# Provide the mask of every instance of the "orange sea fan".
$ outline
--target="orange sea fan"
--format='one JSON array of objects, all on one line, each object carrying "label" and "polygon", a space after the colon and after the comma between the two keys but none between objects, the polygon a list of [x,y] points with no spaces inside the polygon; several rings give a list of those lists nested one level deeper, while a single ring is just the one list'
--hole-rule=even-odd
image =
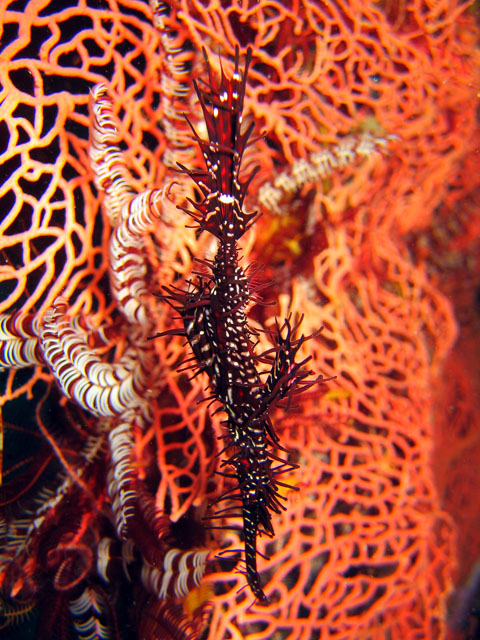
[{"label": "orange sea fan", "polygon": [[[95,189],[88,151],[88,93],[95,83],[106,81],[119,122],[117,136],[131,174],[132,187],[141,192],[176,180],[163,204],[163,216],[144,243],[151,280],[146,305],[156,330],[169,330],[172,318],[150,294],[193,271],[192,256],[212,255],[207,237],[198,239],[174,204],[193,194],[191,187],[170,169],[176,158],[194,165],[196,156],[185,146],[186,130],[177,110],[188,109],[195,123],[198,115],[189,81],[204,74],[200,49],[205,46],[212,68],[230,74],[235,44],[254,46],[246,100],[246,115],[265,136],[247,150],[247,163],[260,163],[260,171],[247,198],[249,210],[261,204],[264,217],[246,240],[244,256],[262,261],[278,282],[265,291],[279,317],[305,315],[301,330],[308,335],[325,326],[321,336],[303,346],[317,373],[337,376],[321,399],[314,391],[290,414],[275,416],[281,441],[299,467],[285,479],[300,491],[285,491],[286,511],[274,519],[275,537],[259,546],[272,559],[259,563],[270,605],[253,608],[242,577],[225,557],[210,562],[198,609],[212,599],[208,621],[175,600],[179,633],[187,615],[211,639],[274,639],[443,638],[445,630],[445,604],[455,566],[452,523],[440,507],[432,475],[432,388],[457,332],[450,304],[432,285],[427,270],[412,263],[403,232],[429,226],[435,207],[452,194],[452,185],[464,194],[479,179],[465,169],[473,143],[477,73],[473,23],[465,13],[471,3],[406,1],[397,7],[387,2],[217,2],[182,0],[165,8],[165,23],[155,28],[148,4],[140,0],[57,2],[53,0],[10,0],[1,6],[2,52],[0,59],[2,157],[8,178],[0,187],[0,204],[5,214],[0,225],[0,311],[42,316],[60,293],[69,299],[68,317],[82,316],[90,347],[115,364],[128,350],[129,326],[118,326],[121,313],[107,287],[109,220],[100,213],[106,198]],[[189,381],[175,370],[186,353],[178,338],[149,342],[148,353],[157,363],[145,396],[152,410],[147,427],[133,426],[135,474],[155,496],[156,506],[179,531],[193,511],[198,519],[224,484],[214,479],[216,436],[221,429],[202,400],[204,379]],[[328,166],[324,174],[297,181],[294,191],[284,192],[280,214],[261,203],[260,189],[326,150],[338,161],[340,145],[366,137],[379,147]],[[4,373],[0,408],[27,392],[36,401],[39,382],[51,384],[52,376],[39,366],[29,377]],[[111,424],[101,420],[92,427],[63,400],[68,428],[85,444],[92,430],[106,440]],[[186,90],[165,101],[166,82],[177,68],[170,58],[180,41],[182,61],[190,66]],[[102,443],[94,479],[82,486],[111,508],[100,466],[109,458]],[[202,534],[212,553],[242,546],[237,533]],[[60,437],[56,450],[67,473],[79,473],[72,445]],[[109,527],[86,507],[84,516],[98,539]],[[255,323],[272,323],[270,308],[252,308]],[[99,326],[110,336],[100,348],[95,341]],[[31,566],[39,570],[39,555],[32,555]],[[157,611],[150,601],[144,610]]]},{"label": "orange sea fan", "polygon": [[[275,520],[276,538],[260,547],[270,558],[262,575],[269,578],[265,589],[273,601],[266,610],[250,609],[249,598],[234,596],[242,581],[233,581],[229,574],[211,576],[228,584],[228,593],[213,602],[212,640],[220,627],[223,636],[269,638],[280,632],[282,638],[400,638],[416,627],[420,637],[441,638],[445,631],[445,597],[451,587],[453,528],[448,516],[439,509],[429,460],[432,446],[431,383],[455,337],[456,327],[448,302],[429,285],[424,275],[401,257],[387,236],[370,248],[385,265],[381,278],[359,267],[354,257],[366,238],[355,224],[328,230],[328,247],[314,262],[314,281],[295,280],[291,296],[281,296],[279,313],[305,314],[303,330],[310,332],[321,322],[325,327],[318,342],[308,347],[318,371],[338,374],[320,403],[313,395],[299,411],[279,421],[281,440],[301,467],[289,475],[289,480],[301,493],[288,492],[287,511]],[[225,598],[232,604],[225,613]]]},{"label": "orange sea fan", "polygon": [[[469,3],[426,3],[418,1],[405,3],[401,24],[392,20],[379,2],[354,2],[343,0],[325,3],[314,0],[303,2],[193,2],[181,0],[178,17],[188,28],[197,47],[206,47],[214,64],[219,52],[227,69],[236,42],[253,43],[256,55],[246,102],[260,130],[267,129],[274,174],[263,177],[270,180],[300,159],[306,159],[326,144],[338,144],[339,136],[366,131],[379,135],[394,134],[402,141],[392,166],[397,189],[391,198],[400,204],[395,220],[403,231],[428,224],[430,213],[446,193],[445,185],[470,147],[464,143],[474,128],[478,75],[475,67],[478,56],[474,49],[475,35],[473,24],[462,15]],[[331,200],[363,197],[366,202],[379,186],[368,181],[349,190],[349,174],[342,181],[338,175]],[[341,214],[326,198],[326,212],[335,222]],[[422,184],[422,189],[414,189],[415,184]]]},{"label": "orange sea fan", "polygon": [[96,9],[83,2],[61,9],[53,2],[8,2],[2,4],[1,15],[3,51],[0,66],[3,139],[6,146],[2,150],[9,181],[2,184],[2,247],[4,262],[1,270],[4,290],[1,309],[23,306],[24,311],[45,309],[60,291],[70,298],[82,291],[80,303],[88,313],[93,306],[101,305],[100,316],[104,316],[106,303],[99,287],[105,262],[100,242],[102,231],[99,222],[99,197],[92,189],[87,150],[89,89],[110,74],[112,90],[123,96],[125,130],[121,134],[126,141],[129,160],[138,172],[138,186],[154,183],[160,167],[161,137],[155,130],[151,108],[155,101],[158,37],[148,18],[148,9],[143,2],[126,2],[124,12],[118,7]]}]

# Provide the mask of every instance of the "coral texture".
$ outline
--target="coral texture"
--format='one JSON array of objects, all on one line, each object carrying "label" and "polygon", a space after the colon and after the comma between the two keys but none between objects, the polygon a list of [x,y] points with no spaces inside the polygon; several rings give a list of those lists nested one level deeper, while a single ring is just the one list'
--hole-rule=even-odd
[{"label": "coral texture", "polygon": [[[53,625],[67,638],[71,630],[101,637],[171,637],[320,639],[443,638],[446,632],[446,604],[455,570],[454,528],[435,487],[432,460],[435,389],[457,332],[457,320],[435,274],[431,232],[442,213],[464,205],[480,180],[470,158],[479,140],[475,117],[478,56],[469,2],[407,0],[399,3],[307,0],[303,2],[113,1],[6,0],[1,6],[0,109],[2,167],[0,241],[0,363],[3,368],[0,404],[3,414],[0,548],[1,625],[9,630],[36,615],[39,637],[48,637]],[[243,239],[244,258],[264,265],[262,297],[277,306],[255,304],[249,311],[253,326],[274,328],[274,316],[300,318],[304,334],[323,333],[301,345],[301,359],[311,356],[315,373],[335,377],[326,394],[310,389],[287,414],[278,408],[273,421],[294,469],[285,476],[286,511],[273,516],[274,539],[260,539],[258,568],[269,604],[253,606],[243,574],[234,570],[242,533],[202,527],[211,502],[229,488],[228,480],[215,477],[221,416],[211,415],[203,376],[190,380],[179,364],[188,354],[179,336],[149,341],[148,337],[176,326],[171,312],[154,294],[199,270],[192,258],[212,258],[214,249],[206,233],[198,238],[179,206],[196,197],[191,182],[174,166],[201,167],[183,112],[205,138],[192,80],[205,78],[204,46],[215,74],[232,75],[236,45],[253,50],[244,108],[246,124],[253,122],[256,140],[245,152],[245,167],[260,166],[246,196],[246,210],[261,209],[262,217]],[[472,237],[475,216],[468,217],[468,230],[452,230],[453,242]],[[268,335],[259,331],[260,348],[269,349]]]}]

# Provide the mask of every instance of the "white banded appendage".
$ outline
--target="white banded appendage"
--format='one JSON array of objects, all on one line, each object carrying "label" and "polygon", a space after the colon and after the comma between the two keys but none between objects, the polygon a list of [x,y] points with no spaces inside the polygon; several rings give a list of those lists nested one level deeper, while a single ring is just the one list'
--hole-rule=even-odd
[{"label": "white banded appendage", "polygon": [[79,597],[69,600],[69,609],[73,618],[73,622],[78,638],[82,640],[109,640],[111,637],[111,631],[110,626],[102,622],[101,618],[107,619],[107,605],[103,596],[94,587],[88,586],[84,590]]},{"label": "white banded appendage", "polygon": [[[39,334],[40,330],[38,318],[35,314],[23,314],[19,312],[12,315],[0,314],[0,370],[13,368],[18,369],[38,365],[46,365],[41,348]],[[93,341],[96,346],[111,344],[112,336],[117,334],[117,330],[112,326],[92,328],[89,322],[89,318],[75,317],[70,320],[77,331],[86,331],[87,339]]]},{"label": "white banded appendage", "polygon": [[146,283],[147,267],[145,256],[143,237],[160,217],[161,203],[169,189],[170,184],[163,190],[155,189],[146,191],[134,197],[122,207],[120,224],[113,230],[110,240],[109,252],[110,258],[110,279],[112,292],[116,299],[120,310],[130,324],[140,325],[149,330],[149,315],[144,303],[148,288]]},{"label": "white banded appendage", "polygon": [[103,362],[88,346],[86,334],[78,329],[67,317],[67,301],[62,298],[57,298],[52,308],[47,311],[41,323],[40,336],[43,356],[59,384],[65,395],[96,416],[111,417],[117,416],[129,409],[139,409],[145,415],[149,412],[141,395],[147,384],[147,372],[142,368],[143,360],[130,348],[117,363],[111,364]]},{"label": "white banded appendage", "polygon": [[205,572],[207,563],[211,552],[207,550],[198,550],[186,551],[179,549],[171,549],[165,554],[162,569],[156,568],[144,561],[141,573],[141,580],[147,590],[160,599],[173,598],[184,598],[194,587],[199,586]]},{"label": "white banded appendage", "polygon": [[132,427],[137,418],[135,412],[129,411],[123,414],[121,420],[109,433],[109,442],[112,467],[109,474],[108,491],[112,504],[115,520],[115,524],[118,535],[121,540],[126,540],[128,532],[128,520],[135,514],[135,505],[137,497],[135,487],[136,472],[132,465],[133,458],[134,442]]},{"label": "white banded appendage", "polygon": [[166,166],[177,168],[177,163],[188,165],[195,156],[190,130],[186,122],[184,114],[190,111],[190,99],[192,91],[191,72],[195,59],[195,50],[191,47],[185,46],[185,42],[188,36],[184,24],[177,19],[175,6],[168,4],[163,0],[150,0],[150,5],[153,15],[153,22],[160,35],[161,47],[163,48],[161,78],[161,96],[162,125],[168,142],[167,149],[163,156],[163,161]]},{"label": "white banded appendage", "polygon": [[17,369],[31,366],[44,364],[38,338],[38,324],[34,316],[30,314],[26,315],[20,313],[16,313],[12,315],[0,314],[0,370],[7,368],[12,368]]},{"label": "white banded appendage", "polygon": [[125,162],[124,156],[118,145],[118,135],[119,123],[113,111],[113,103],[104,84],[96,84],[91,91],[91,116],[90,139],[90,157],[94,174],[95,183],[98,189],[105,192],[105,212],[111,224],[115,224],[120,215],[122,206],[132,198],[134,194],[130,186],[131,176]]},{"label": "white banded appendage", "polygon": [[339,143],[312,153],[309,160],[302,158],[296,160],[289,170],[283,172],[276,176],[273,182],[268,182],[262,185],[259,190],[258,201],[261,206],[276,213],[282,213],[283,201],[287,200],[306,184],[328,177],[335,171],[341,171],[350,165],[360,161],[364,158],[379,154],[388,151],[388,146],[391,141],[398,139],[396,135],[389,135],[385,137],[376,137],[365,132],[360,136],[349,135],[341,139]]}]

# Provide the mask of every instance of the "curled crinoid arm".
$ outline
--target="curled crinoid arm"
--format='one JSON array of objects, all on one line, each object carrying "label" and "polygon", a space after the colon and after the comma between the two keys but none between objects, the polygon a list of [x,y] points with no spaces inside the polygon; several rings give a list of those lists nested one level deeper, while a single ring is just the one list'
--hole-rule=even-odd
[{"label": "curled crinoid arm", "polygon": [[197,53],[188,41],[189,33],[183,21],[178,19],[176,3],[163,0],[150,0],[150,5],[153,15],[154,24],[160,35],[161,47],[163,51],[161,70],[161,100],[162,122],[163,129],[168,142],[168,147],[163,156],[163,163],[167,166],[176,168],[177,164],[192,161],[194,154],[194,150],[191,144],[191,133],[183,115],[190,110],[193,88],[192,79],[192,71]]},{"label": "curled crinoid arm", "polygon": [[115,420],[108,436],[111,463],[108,475],[108,492],[112,505],[116,528],[119,539],[126,541],[133,541],[143,557],[147,558],[151,564],[157,564],[163,557],[165,546],[163,542],[168,533],[168,517],[157,506],[153,497],[138,477],[138,466],[135,450],[135,431],[142,431],[144,427],[144,417],[136,410],[131,409],[126,411]]},{"label": "curled crinoid arm", "polygon": [[153,189],[136,195],[132,186],[133,180],[125,161],[124,155],[117,143],[119,123],[113,112],[112,102],[104,85],[96,85],[92,91],[92,118],[90,151],[96,183],[99,189],[105,192],[104,210],[107,217],[114,228],[110,239],[109,252],[109,267],[111,288],[120,309],[129,323],[143,326],[150,325],[148,312],[145,306],[145,299],[148,289],[146,280],[147,274],[147,267],[143,237],[161,217],[162,209],[162,201],[167,195],[170,185],[163,190]]},{"label": "curled crinoid arm", "polygon": [[[7,368],[17,369],[46,364],[42,349],[40,337],[41,329],[41,323],[38,317],[33,314],[24,314],[20,312],[12,315],[0,314],[0,369]],[[85,341],[93,348],[102,347],[109,344],[119,336],[119,329],[111,325],[94,328],[90,325],[88,317],[77,316],[70,319],[73,329],[85,335]]]},{"label": "curled crinoid arm", "polygon": [[90,146],[90,157],[96,186],[101,191],[105,192],[105,212],[111,224],[115,224],[119,218],[122,206],[133,197],[134,193],[131,187],[130,173],[126,165],[124,155],[118,145],[119,139],[119,123],[113,111],[113,102],[108,94],[107,87],[103,84],[96,84],[91,91],[91,113]]},{"label": "curled crinoid arm", "polygon": [[78,597],[70,598],[68,606],[72,617],[73,625],[79,638],[99,638],[100,640],[110,638],[112,629],[109,623],[113,621],[113,627],[117,627],[116,618],[112,604],[103,592],[99,585],[85,587]]},{"label": "curled crinoid arm", "polygon": [[38,338],[38,327],[34,315],[25,315],[18,313],[12,315],[0,314],[0,370],[4,368],[13,368],[17,369],[27,367],[38,364],[43,364],[44,362]]},{"label": "curled crinoid arm", "polygon": [[125,541],[128,537],[128,527],[130,518],[135,514],[137,495],[135,488],[136,480],[135,470],[133,466],[134,439],[132,427],[136,420],[136,411],[125,411],[109,433],[109,441],[111,462],[112,466],[108,484],[108,491],[112,504],[117,532],[120,539]]},{"label": "curled crinoid arm", "polygon": [[148,592],[161,599],[172,598],[183,598],[195,587],[199,585],[202,579],[211,555],[210,551],[206,549],[195,549],[187,551],[171,547],[166,553],[160,567],[155,567],[146,562],[142,563],[141,580]]},{"label": "curled crinoid arm", "polygon": [[351,165],[360,164],[363,160],[387,154],[389,145],[399,137],[394,135],[389,135],[385,137],[375,137],[367,132],[360,135],[350,135],[340,139],[337,144],[322,148],[312,153],[309,158],[300,158],[295,161],[290,168],[274,176],[273,180],[265,183],[260,187],[258,194],[258,202],[261,207],[279,214],[287,214],[289,203],[296,193],[305,185],[311,184],[322,180],[336,172],[341,172]]},{"label": "curled crinoid arm", "polygon": [[[39,489],[25,495],[5,523],[2,533],[2,553],[0,557],[0,587],[12,597],[20,593],[24,596],[37,592],[39,580],[43,581],[42,573],[51,570],[52,580],[56,589],[68,588],[75,585],[90,568],[90,558],[83,542],[72,542],[74,536],[89,537],[89,532],[82,528],[81,520],[89,523],[96,509],[96,498],[101,502],[102,498],[91,494],[87,487],[87,482],[96,476],[98,470],[97,466],[104,443],[104,436],[88,436],[80,446],[75,455],[76,467],[74,475],[68,463],[64,472],[58,473]],[[65,512],[61,509],[71,509],[68,505],[76,504],[78,517],[58,521],[58,513]],[[57,544],[46,553],[48,542],[53,536]],[[39,479],[36,472],[33,481]],[[72,569],[74,561],[76,566]]]},{"label": "curled crinoid arm", "polygon": [[112,364],[105,363],[88,347],[86,334],[78,329],[67,317],[67,301],[60,297],[45,315],[42,321],[40,333],[41,345],[43,356],[66,396],[97,416],[116,416],[128,409],[135,408],[147,412],[142,392],[146,387],[148,378],[146,364],[133,347],[129,349],[118,363]]},{"label": "curled crinoid arm", "polygon": [[145,298],[148,292],[147,277],[147,265],[143,237],[160,217],[161,202],[165,195],[165,191],[156,189],[147,191],[134,197],[122,207],[119,224],[113,231],[110,241],[109,251],[110,261],[110,280],[112,292],[116,299],[120,310],[130,324],[143,326],[150,329],[151,321],[145,302]]}]

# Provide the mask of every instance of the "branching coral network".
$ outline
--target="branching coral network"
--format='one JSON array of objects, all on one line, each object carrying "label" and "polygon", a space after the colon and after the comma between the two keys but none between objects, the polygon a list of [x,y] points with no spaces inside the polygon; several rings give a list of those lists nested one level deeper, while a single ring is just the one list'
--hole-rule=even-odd
[{"label": "branching coral network", "polygon": [[[476,70],[475,30],[468,3],[408,1],[402,4],[353,2],[213,3],[124,0],[101,7],[87,1],[60,8],[57,2],[7,2],[2,10],[1,96],[2,158],[8,177],[1,185],[0,265],[3,442],[0,543],[0,626],[13,635],[24,621],[37,624],[39,639],[55,629],[65,637],[150,637],[162,629],[165,637],[252,638],[362,638],[445,637],[446,605],[455,570],[454,525],[441,507],[432,472],[432,390],[458,330],[451,306],[435,285],[428,269],[411,253],[406,233],[427,232],[442,202],[464,198],[473,187],[466,168],[475,143]],[[316,336],[298,345],[298,357],[323,377],[336,376],[325,390],[308,389],[286,413],[280,406],[272,417],[290,466],[280,498],[286,509],[272,515],[275,538],[258,538],[258,573],[269,604],[254,607],[240,568],[241,530],[208,530],[209,505],[232,487],[228,478],[217,476],[221,416],[211,415],[203,374],[191,380],[181,363],[187,354],[172,314],[155,294],[194,280],[216,250],[205,233],[199,237],[177,205],[201,202],[190,178],[176,169],[177,161],[200,177],[201,155],[195,150],[185,113],[201,139],[207,137],[192,80],[206,78],[204,47],[215,77],[234,75],[236,47],[243,57],[252,46],[252,61],[245,89],[244,126],[253,125],[253,144],[244,151],[245,170],[260,166],[245,195],[245,209],[263,214],[241,241],[244,260],[260,265],[266,285],[249,311],[259,351],[269,352],[276,317],[302,318],[302,333]],[[221,527],[241,523],[227,512]],[[170,337],[148,341],[157,331]],[[15,417],[23,405],[31,415]]]}]

